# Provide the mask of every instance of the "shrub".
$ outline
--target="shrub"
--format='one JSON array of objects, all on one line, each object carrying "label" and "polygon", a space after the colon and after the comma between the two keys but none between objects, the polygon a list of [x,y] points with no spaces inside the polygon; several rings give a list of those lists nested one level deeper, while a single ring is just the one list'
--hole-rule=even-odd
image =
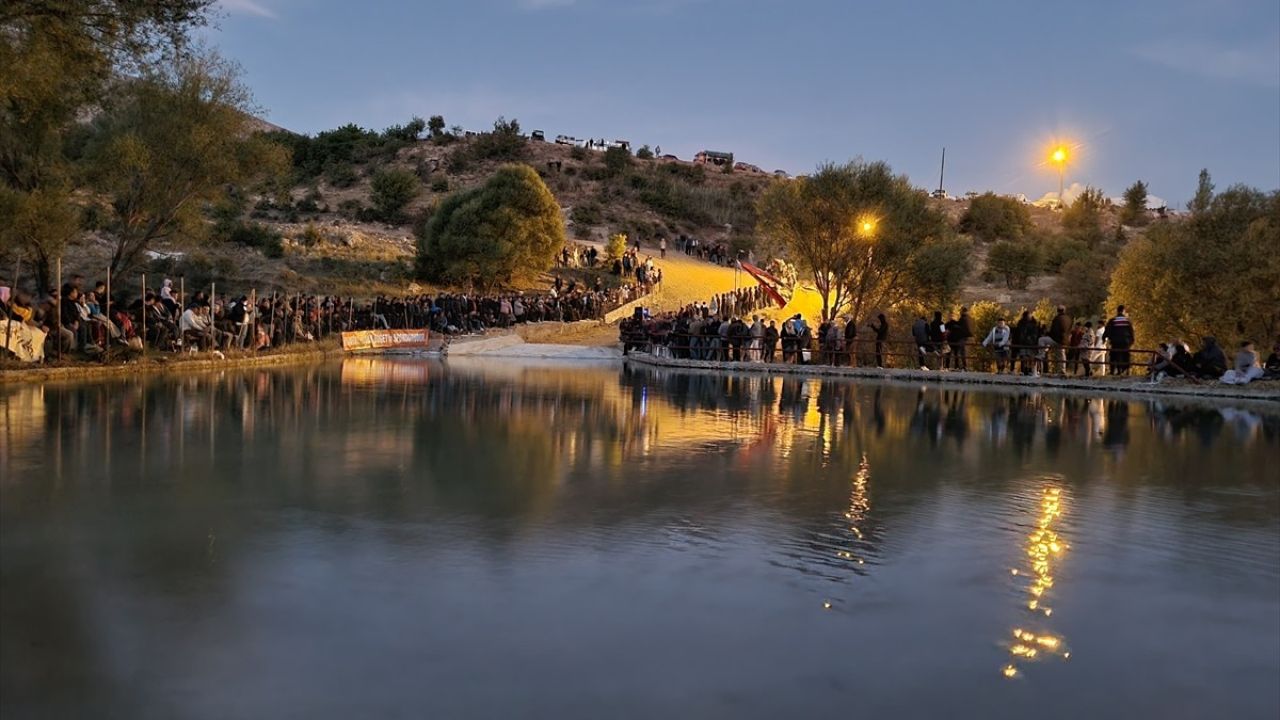
[{"label": "shrub", "polygon": [[269,227],[258,223],[238,223],[230,229],[226,239],[233,243],[258,249],[268,258],[278,258],[283,256],[283,239],[280,233]]},{"label": "shrub", "polygon": [[960,219],[959,228],[962,233],[971,234],[985,243],[1000,239],[1019,239],[1033,226],[1029,211],[1022,203],[1015,199],[987,192],[972,199],[968,208]]},{"label": "shrub", "polygon": [[1070,261],[1087,259],[1093,254],[1088,245],[1084,241],[1062,235],[1051,235],[1038,243],[1041,248],[1041,255],[1044,271],[1051,273],[1058,273],[1062,267]]},{"label": "shrub", "polygon": [[691,165],[675,162],[661,164],[659,167],[661,171],[676,177],[683,181],[693,185],[701,185],[705,183],[706,177],[705,165],[696,164]]},{"label": "shrub", "polygon": [[1084,242],[1092,248],[1106,238],[1102,228],[1102,213],[1107,203],[1101,191],[1095,188],[1088,187],[1062,212],[1061,221],[1064,231],[1071,237]]},{"label": "shrub", "polygon": [[443,177],[438,177],[433,179],[430,186],[431,192],[441,193],[448,192],[449,188],[449,182],[447,178]]},{"label": "shrub", "polygon": [[377,171],[372,177],[370,199],[381,219],[391,222],[400,219],[403,208],[420,193],[420,184],[415,174],[407,170],[395,169]]},{"label": "shrub", "polygon": [[340,202],[338,206],[338,211],[341,215],[350,219],[356,219],[363,209],[363,205],[358,200],[352,199],[347,199]]},{"label": "shrub", "polygon": [[330,185],[339,188],[345,188],[354,185],[358,180],[358,175],[351,164],[343,162],[330,165],[325,172],[325,176]]},{"label": "shrub", "polygon": [[628,239],[626,234],[622,233],[611,235],[605,245],[605,257],[610,262],[620,259],[626,253]]},{"label": "shrub", "polygon": [[617,146],[607,148],[604,154],[604,163],[608,176],[616,176],[624,173],[632,166],[632,159],[629,149]]},{"label": "shrub", "polygon": [[591,201],[587,201],[574,206],[570,213],[570,220],[576,225],[600,225],[603,221],[603,209],[600,204]]},{"label": "shrub", "polygon": [[570,155],[572,159],[580,161],[587,161],[589,157],[588,151],[583,146],[573,146],[570,151]]},{"label": "shrub", "polygon": [[489,160],[512,161],[521,159],[525,154],[527,140],[520,133],[520,127],[516,118],[509,121],[500,116],[494,123],[493,130],[477,137],[470,146],[470,152],[476,160]]},{"label": "shrub", "polygon": [[647,144],[642,146],[635,152],[635,158],[643,160],[650,160],[654,158],[654,153]]},{"label": "shrub", "polygon": [[1025,289],[1030,278],[1039,272],[1043,263],[1039,252],[1034,245],[1022,241],[1000,240],[991,246],[987,260],[987,271],[990,275],[1004,279],[1006,286],[1011,289]]}]

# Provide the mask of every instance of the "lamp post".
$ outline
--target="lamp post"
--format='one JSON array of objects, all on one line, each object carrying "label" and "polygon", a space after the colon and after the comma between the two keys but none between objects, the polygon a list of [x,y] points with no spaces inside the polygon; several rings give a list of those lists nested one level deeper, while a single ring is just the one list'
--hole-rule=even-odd
[{"label": "lamp post", "polygon": [[1068,149],[1063,145],[1059,145],[1054,148],[1050,156],[1050,160],[1058,169],[1060,182],[1058,200],[1060,210],[1065,206],[1064,197],[1064,185],[1065,169],[1068,159]]}]

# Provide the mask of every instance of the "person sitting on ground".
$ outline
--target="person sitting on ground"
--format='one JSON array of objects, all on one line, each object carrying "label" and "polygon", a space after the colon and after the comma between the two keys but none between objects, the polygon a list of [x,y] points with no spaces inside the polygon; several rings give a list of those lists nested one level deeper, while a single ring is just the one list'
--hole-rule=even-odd
[{"label": "person sitting on ground", "polygon": [[1264,370],[1259,364],[1259,357],[1251,341],[1245,341],[1241,343],[1240,349],[1236,356],[1233,368],[1225,372],[1220,379],[1223,384],[1236,384],[1243,385],[1257,379],[1261,379],[1264,375]]},{"label": "person sitting on ground", "polygon": [[182,313],[179,323],[179,328],[183,341],[203,350],[209,350],[215,348],[227,349],[231,340],[231,334],[218,330],[213,324],[207,305],[196,305],[189,308]]},{"label": "person sitting on ground", "polygon": [[992,328],[981,344],[991,350],[995,358],[997,374],[1004,372],[1007,363],[1011,373],[1013,369],[1013,364],[1010,358],[1010,351],[1012,332],[1005,319],[1002,316]]},{"label": "person sitting on ground", "polygon": [[1191,372],[1202,379],[1218,379],[1227,371],[1227,362],[1225,354],[1213,336],[1206,336],[1203,340],[1203,348],[1193,356]]},{"label": "person sitting on ground", "polygon": [[1153,355],[1148,366],[1147,378],[1153,382],[1158,382],[1166,376],[1168,371],[1171,367],[1172,349],[1170,345],[1165,343],[1160,343],[1157,350]]},{"label": "person sitting on ground", "polygon": [[1280,341],[1277,341],[1273,346],[1272,352],[1266,360],[1263,366],[1266,379],[1275,379],[1280,378]]}]

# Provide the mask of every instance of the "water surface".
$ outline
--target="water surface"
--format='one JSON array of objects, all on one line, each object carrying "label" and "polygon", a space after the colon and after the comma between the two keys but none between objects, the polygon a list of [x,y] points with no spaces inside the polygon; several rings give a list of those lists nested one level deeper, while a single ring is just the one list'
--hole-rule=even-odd
[{"label": "water surface", "polygon": [[1280,711],[1280,420],[1264,408],[1224,408],[1022,392],[972,392],[929,386],[728,376],[605,366],[353,359],[329,365],[90,384],[0,387],[0,713],[1,717],[237,718],[1061,717],[1276,718]]}]

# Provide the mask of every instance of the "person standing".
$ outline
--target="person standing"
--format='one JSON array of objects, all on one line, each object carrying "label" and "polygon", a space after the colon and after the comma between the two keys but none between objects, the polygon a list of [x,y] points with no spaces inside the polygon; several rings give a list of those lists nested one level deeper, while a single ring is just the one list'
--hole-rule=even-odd
[{"label": "person standing", "polygon": [[[1066,374],[1066,346],[1070,338],[1072,326],[1071,318],[1067,316],[1065,306],[1058,305],[1055,316],[1050,325],[1048,335],[1053,342],[1052,353],[1059,372],[1064,375]],[[1048,365],[1046,361],[1045,373],[1049,371]]]},{"label": "person standing", "polygon": [[914,322],[912,326],[912,337],[917,349],[918,367],[922,370],[927,370],[926,361],[926,353],[928,352],[929,338],[929,329],[928,322],[922,314]]},{"label": "person standing", "polygon": [[849,317],[844,330],[844,348],[847,358],[847,363],[849,367],[857,367],[856,352],[857,326],[856,319]]},{"label": "person standing", "polygon": [[948,340],[951,347],[951,369],[967,371],[967,344],[974,336],[972,320],[967,307],[962,307],[959,317],[949,331]]},{"label": "person standing", "polygon": [[1124,304],[1117,307],[1117,314],[1105,324],[1102,334],[1102,339],[1110,346],[1109,361],[1109,373],[1123,375],[1128,373],[1130,365],[1130,352],[1134,339],[1134,330],[1126,313]]},{"label": "person standing", "polygon": [[885,314],[881,313],[877,316],[877,324],[868,324],[875,334],[875,360],[877,368],[883,369],[884,365],[884,352],[883,354],[884,343],[888,340],[890,327]]},{"label": "person standing", "polygon": [[935,354],[939,369],[943,369],[943,360],[942,355],[946,349],[947,327],[942,315],[942,311],[935,311],[933,319],[929,324],[928,329],[929,351]]},{"label": "person standing", "polygon": [[664,236],[658,240],[659,242],[660,258],[665,259],[665,255],[667,247],[667,242]]},{"label": "person standing", "polygon": [[1002,317],[983,340],[982,345],[991,349],[995,358],[997,374],[1003,373],[1007,362],[1011,373],[1014,367],[1010,355],[1012,332],[1005,319]]}]

